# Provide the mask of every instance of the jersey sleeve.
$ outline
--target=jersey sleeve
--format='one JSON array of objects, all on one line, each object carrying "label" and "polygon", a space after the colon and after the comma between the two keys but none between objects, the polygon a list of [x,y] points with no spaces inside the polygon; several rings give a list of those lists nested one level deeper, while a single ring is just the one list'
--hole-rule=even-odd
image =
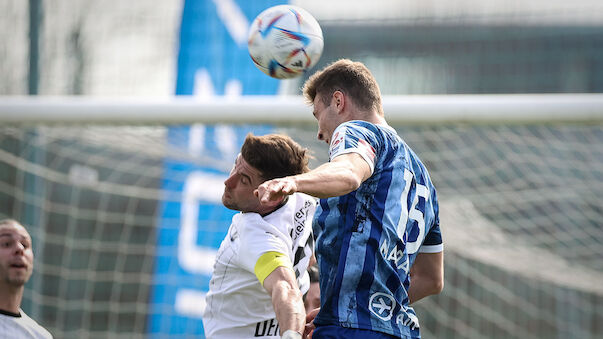
[{"label": "jersey sleeve", "polygon": [[283,266],[292,267],[291,261],[289,257],[289,248],[291,245],[285,234],[269,223],[263,220],[258,214],[252,213],[246,213],[239,221],[247,223],[240,235],[240,239],[241,245],[238,258],[240,266],[244,269],[252,273],[256,274],[261,283],[276,267]]},{"label": "jersey sleeve", "polygon": [[338,126],[334,131],[329,150],[329,161],[340,155],[350,153],[357,153],[365,160],[370,167],[371,173],[375,172],[374,171],[376,160],[376,150],[378,147],[378,143],[375,133],[352,122],[347,122]]},{"label": "jersey sleeve", "polygon": [[443,243],[439,224],[439,220],[429,231],[426,236],[423,243],[419,249],[419,253],[438,253],[443,251]]},{"label": "jersey sleeve", "polygon": [[426,212],[433,216],[433,224],[427,233],[424,239],[423,244],[419,248],[419,253],[438,253],[443,251],[443,241],[441,232],[440,228],[439,209],[439,205],[435,188],[430,184],[431,197],[429,200],[431,204],[431,208],[425,211]]}]

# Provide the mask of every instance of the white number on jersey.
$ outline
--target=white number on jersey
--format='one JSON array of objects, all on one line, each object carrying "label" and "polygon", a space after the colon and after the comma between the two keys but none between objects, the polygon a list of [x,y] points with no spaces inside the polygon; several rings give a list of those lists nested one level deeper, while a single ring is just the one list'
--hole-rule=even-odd
[{"label": "white number on jersey", "polygon": [[422,197],[427,201],[429,197],[429,189],[425,186],[420,184],[416,184],[416,193],[412,202],[410,209],[408,209],[407,203],[411,185],[414,180],[413,174],[408,169],[404,169],[404,173],[405,187],[401,197],[401,217],[397,229],[397,233],[400,239],[404,239],[404,237],[409,219],[416,221],[419,228],[419,234],[415,240],[411,241],[407,241],[406,246],[408,255],[413,254],[418,251],[419,248],[422,243],[425,236],[425,227],[424,212],[416,208],[420,197]]}]

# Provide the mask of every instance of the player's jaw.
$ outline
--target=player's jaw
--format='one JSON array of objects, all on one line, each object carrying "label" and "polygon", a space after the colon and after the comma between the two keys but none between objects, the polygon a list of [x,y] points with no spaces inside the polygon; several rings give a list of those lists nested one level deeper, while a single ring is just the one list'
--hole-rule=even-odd
[{"label": "player's jaw", "polygon": [[5,283],[6,283],[10,286],[19,287],[25,284],[29,279],[32,273],[33,265],[24,260],[19,259],[15,259],[9,261],[4,264],[1,270],[4,271],[1,275]]},{"label": "player's jaw", "polygon": [[225,207],[229,209],[244,212],[258,212],[259,208],[259,199],[253,193],[253,191],[235,189],[231,189],[226,185],[222,197],[222,202]]},{"label": "player's jaw", "polygon": [[32,268],[29,264],[22,262],[14,262],[9,267],[9,280],[15,285],[22,285],[26,283],[29,279],[32,273]]},{"label": "player's jaw", "polygon": [[222,196],[222,201],[223,205],[229,209],[235,210],[239,210],[238,205],[235,200],[233,196],[233,194],[226,186],[224,192]]}]

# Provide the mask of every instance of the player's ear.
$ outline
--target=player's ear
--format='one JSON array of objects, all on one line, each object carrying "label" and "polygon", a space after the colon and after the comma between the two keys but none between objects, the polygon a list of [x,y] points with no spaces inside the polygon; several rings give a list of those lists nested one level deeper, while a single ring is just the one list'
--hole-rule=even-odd
[{"label": "player's ear", "polygon": [[345,96],[342,91],[337,90],[333,93],[332,100],[332,104],[334,104],[337,111],[338,112],[344,111],[343,110],[345,106]]}]

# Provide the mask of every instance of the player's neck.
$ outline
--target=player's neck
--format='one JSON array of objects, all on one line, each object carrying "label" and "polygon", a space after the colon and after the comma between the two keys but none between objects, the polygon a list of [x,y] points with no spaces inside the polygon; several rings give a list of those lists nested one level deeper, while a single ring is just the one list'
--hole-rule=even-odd
[{"label": "player's neck", "polygon": [[9,286],[3,283],[0,283],[0,310],[2,310],[17,314],[19,311],[23,293],[24,288],[23,286],[19,287]]},{"label": "player's neck", "polygon": [[373,124],[380,125],[388,125],[384,117],[375,111],[366,111],[355,109],[350,111],[348,120],[361,120],[369,122]]},{"label": "player's neck", "polygon": [[268,215],[277,210],[287,203],[289,198],[287,195],[278,205],[274,207],[269,209],[270,210],[263,211],[259,213],[262,217],[264,217]]},{"label": "player's neck", "polygon": [[387,123],[384,117],[375,112],[371,112],[371,113],[367,115],[367,121],[377,125],[387,125]]}]

